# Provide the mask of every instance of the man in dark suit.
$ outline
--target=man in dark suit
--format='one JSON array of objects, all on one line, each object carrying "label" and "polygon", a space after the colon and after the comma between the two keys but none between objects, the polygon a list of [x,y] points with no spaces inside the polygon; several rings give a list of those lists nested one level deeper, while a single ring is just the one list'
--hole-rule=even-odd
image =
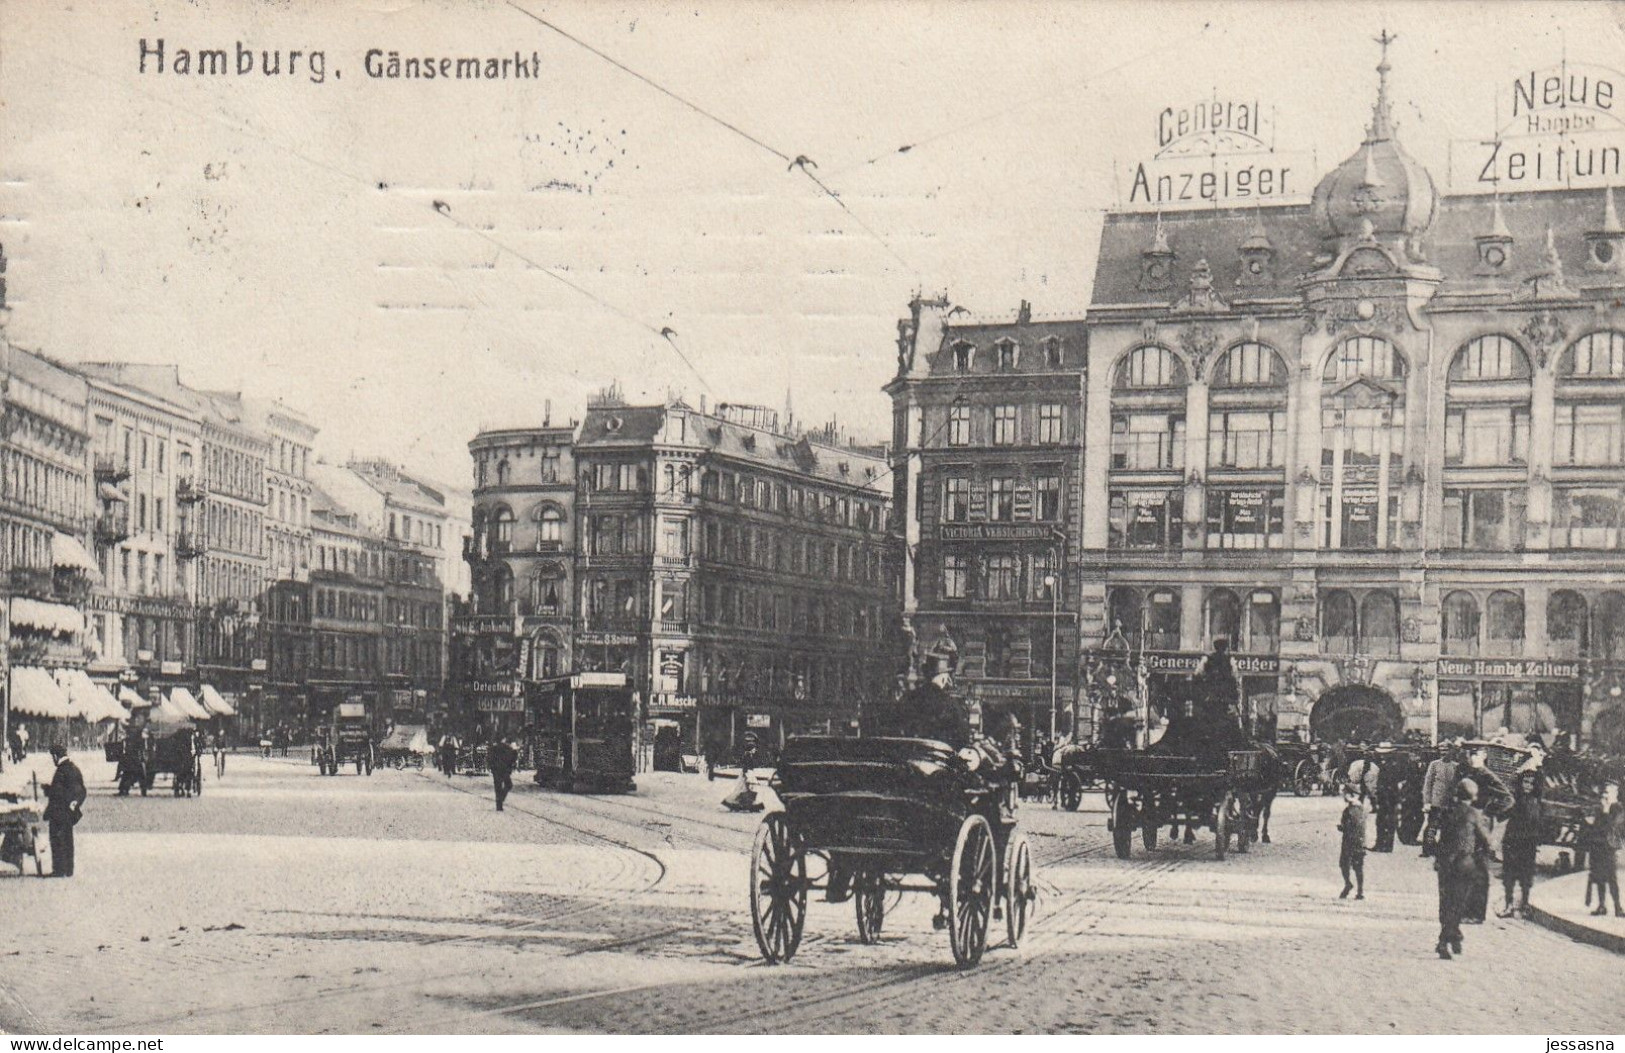
[{"label": "man in dark suit", "polygon": [[497,811],[504,811],[504,801],[513,787],[512,773],[518,759],[518,751],[505,739],[499,739],[489,747],[487,756],[488,766],[493,778]]},{"label": "man in dark suit", "polygon": [[52,875],[58,877],[72,877],[74,869],[74,846],[73,827],[81,817],[81,810],[87,794],[82,774],[74,763],[67,759],[65,746],[53,743],[50,752],[56,769],[51,781],[45,788],[48,803],[43,816],[48,824],[52,859]]}]

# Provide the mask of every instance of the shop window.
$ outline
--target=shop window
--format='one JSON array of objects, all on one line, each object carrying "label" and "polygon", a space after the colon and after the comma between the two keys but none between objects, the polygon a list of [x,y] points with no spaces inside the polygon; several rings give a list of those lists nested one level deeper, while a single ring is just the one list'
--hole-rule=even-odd
[{"label": "shop window", "polygon": [[1554,549],[1592,549],[1615,550],[1621,546],[1622,492],[1616,488],[1575,488],[1555,490],[1551,544]]},{"label": "shop window", "polygon": [[1145,645],[1149,649],[1176,650],[1180,647],[1181,601],[1181,592],[1171,589],[1157,589],[1148,594],[1146,608],[1146,634]]},{"label": "shop window", "polygon": [[1447,489],[1444,493],[1443,544],[1446,549],[1472,548],[1477,550],[1510,551],[1520,550],[1526,543],[1527,490],[1473,490]]},{"label": "shop window", "polygon": [[1206,496],[1207,548],[1242,549],[1282,548],[1284,542],[1284,491],[1279,489],[1209,489]]},{"label": "shop window", "polygon": [[1547,639],[1551,657],[1559,659],[1581,658],[1588,656],[1589,628],[1589,611],[1584,597],[1574,591],[1558,590],[1550,594],[1547,607]]},{"label": "shop window", "polygon": [[1115,549],[1175,549],[1183,547],[1183,490],[1113,490],[1109,502],[1109,547]]},{"label": "shop window", "polygon": [[1321,599],[1321,632],[1324,650],[1330,654],[1347,654],[1354,653],[1356,638],[1357,606],[1352,595],[1344,590],[1330,590]]},{"label": "shop window", "polygon": [[1497,657],[1516,657],[1522,655],[1525,626],[1525,611],[1521,594],[1507,590],[1498,590],[1491,593],[1486,602],[1486,647],[1490,654]]}]

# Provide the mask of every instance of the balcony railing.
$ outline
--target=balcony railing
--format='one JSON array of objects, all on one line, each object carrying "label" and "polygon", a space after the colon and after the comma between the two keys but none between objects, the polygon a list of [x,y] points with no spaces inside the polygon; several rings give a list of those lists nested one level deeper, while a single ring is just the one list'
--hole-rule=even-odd
[{"label": "balcony railing", "polygon": [[206,489],[202,483],[192,478],[183,477],[177,481],[176,490],[176,501],[183,504],[194,503],[203,500],[206,496]]},{"label": "balcony railing", "polygon": [[123,511],[103,512],[96,519],[94,535],[97,544],[110,545],[129,539],[131,533],[128,511]]},{"label": "balcony railing", "polygon": [[175,553],[178,558],[184,560],[194,559],[204,554],[206,550],[206,545],[202,536],[196,533],[184,531],[177,536],[175,543]]},{"label": "balcony railing", "polygon": [[131,474],[129,462],[110,454],[95,454],[93,468],[96,481],[101,482],[116,483],[127,479]]}]

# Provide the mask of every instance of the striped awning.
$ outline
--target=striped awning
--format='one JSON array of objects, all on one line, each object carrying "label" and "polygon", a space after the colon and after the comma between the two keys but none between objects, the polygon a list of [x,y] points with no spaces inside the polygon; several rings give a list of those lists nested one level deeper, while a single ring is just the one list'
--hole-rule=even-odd
[{"label": "striped awning", "polygon": [[14,712],[50,719],[65,719],[72,715],[73,707],[66,693],[60,688],[47,671],[33,667],[20,666],[12,668],[10,708]]},{"label": "striped awning", "polygon": [[184,714],[187,718],[195,720],[210,720],[210,713],[201,705],[195,699],[188,689],[182,686],[177,686],[170,691],[168,701],[177,710]]},{"label": "striped awning", "polygon": [[96,563],[81,542],[69,535],[57,531],[52,538],[52,562],[54,567],[80,570],[99,578],[99,573]]},{"label": "striped awning", "polygon": [[132,689],[126,686],[121,686],[118,693],[118,702],[132,710],[151,707],[153,702],[142,697]]},{"label": "striped awning", "polygon": [[69,635],[82,633],[84,629],[84,615],[77,609],[67,605],[15,596],[12,600],[11,620],[14,624],[47,631],[55,635]]},{"label": "striped awning", "polygon": [[236,716],[236,711],[212,685],[206,683],[201,685],[200,693],[202,703],[212,714],[222,716]]}]

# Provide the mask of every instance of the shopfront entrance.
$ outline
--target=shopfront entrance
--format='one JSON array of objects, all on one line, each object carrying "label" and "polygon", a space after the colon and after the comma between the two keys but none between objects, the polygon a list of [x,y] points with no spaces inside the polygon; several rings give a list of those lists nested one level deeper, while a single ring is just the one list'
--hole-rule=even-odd
[{"label": "shopfront entrance", "polygon": [[1385,690],[1369,685],[1351,684],[1334,687],[1325,692],[1314,704],[1310,714],[1310,727],[1312,740],[1326,742],[1366,742],[1399,741],[1404,729],[1404,714],[1402,708]]},{"label": "shopfront entrance", "polygon": [[1523,735],[1537,735],[1548,744],[1558,737],[1578,736],[1582,726],[1583,663],[1571,660],[1469,658],[1440,660],[1438,670],[1439,738],[1481,738],[1495,735],[1503,730]]}]

